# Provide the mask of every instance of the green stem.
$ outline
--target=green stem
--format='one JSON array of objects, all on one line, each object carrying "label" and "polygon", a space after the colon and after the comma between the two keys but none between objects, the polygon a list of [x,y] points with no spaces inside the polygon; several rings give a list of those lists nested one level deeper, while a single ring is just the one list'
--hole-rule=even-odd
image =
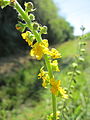
[{"label": "green stem", "polygon": [[56,97],[53,93],[52,95],[52,100],[53,112],[53,120],[56,120],[56,107],[57,109],[56,102]]},{"label": "green stem", "polygon": [[[52,68],[51,67],[49,57],[46,55],[44,56],[46,65],[49,73],[49,77],[52,78],[53,78]],[[53,93],[52,95],[52,101],[53,113],[53,120],[56,120],[56,107],[57,109],[56,102],[56,97]]]},{"label": "green stem", "polygon": [[24,20],[27,24],[30,29],[31,29],[31,21],[28,16],[20,5],[17,1],[15,1],[15,5],[14,6],[18,13],[22,16]]},{"label": "green stem", "polygon": [[16,1],[14,6],[15,8],[22,17],[27,24],[27,25],[30,30],[31,32],[32,30],[32,32],[35,36],[36,40],[39,42],[43,41],[42,40],[41,36],[37,31],[33,30],[33,28],[31,24],[32,23],[30,19],[23,9],[17,1]]},{"label": "green stem", "polygon": [[[34,34],[37,41],[39,42],[43,41],[42,40],[41,36],[37,31],[33,30],[32,24],[31,26],[32,23],[30,19],[23,9],[16,0],[15,4],[14,8],[15,6],[15,8],[22,17],[27,24],[27,25],[30,30],[30,32],[31,30],[33,34]],[[52,78],[53,78],[53,74],[52,69],[50,63],[49,57],[46,55],[44,57],[47,68],[49,73],[49,77]],[[56,97],[53,93],[52,96],[52,100],[53,114],[53,120],[56,120]]]}]

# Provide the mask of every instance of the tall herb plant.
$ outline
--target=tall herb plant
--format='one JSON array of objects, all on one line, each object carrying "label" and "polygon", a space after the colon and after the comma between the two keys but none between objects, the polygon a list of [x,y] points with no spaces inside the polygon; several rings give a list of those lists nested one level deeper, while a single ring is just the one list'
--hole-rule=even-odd
[{"label": "tall herb plant", "polygon": [[[41,70],[40,68],[40,73],[38,74],[38,78],[42,78],[42,85],[45,89],[46,88],[50,89],[52,96],[52,104],[53,114],[52,114],[47,118],[50,120],[56,120],[58,119],[57,106],[56,97],[58,96],[62,96],[64,98],[68,98],[68,95],[67,95],[65,90],[61,87],[61,82],[60,80],[56,80],[54,76],[54,71],[60,72],[58,65],[58,63],[57,59],[60,58],[61,58],[61,54],[54,48],[49,49],[49,44],[47,39],[43,39],[42,36],[42,34],[47,34],[47,27],[41,25],[35,21],[35,17],[32,12],[36,10],[35,9],[32,2],[28,2],[24,4],[25,6],[25,10],[23,9],[17,1],[18,0],[9,0],[11,1],[5,0],[0,0],[0,4],[2,7],[3,8],[7,5],[9,5],[13,7],[18,12],[18,16],[20,20],[16,26],[16,29],[21,31],[22,33],[21,35],[24,40],[25,38],[25,40],[32,49],[30,50],[30,54],[33,58],[35,56],[37,60],[41,60],[43,57],[45,61],[45,66],[42,66]],[[27,28],[26,32],[24,32],[26,28]],[[34,41],[34,40],[36,40],[35,44]],[[45,68],[46,65],[46,70],[44,70]]]}]

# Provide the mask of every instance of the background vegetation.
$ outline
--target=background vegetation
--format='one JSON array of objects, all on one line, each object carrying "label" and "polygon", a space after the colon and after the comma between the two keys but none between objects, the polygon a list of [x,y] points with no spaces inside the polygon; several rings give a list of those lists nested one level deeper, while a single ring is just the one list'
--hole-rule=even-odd
[{"label": "background vegetation", "polygon": [[[40,67],[44,64],[44,61],[37,61],[33,59],[29,58],[31,57],[27,55],[26,54],[30,53],[26,50],[28,50],[27,44],[25,42],[21,37],[19,32],[15,29],[15,23],[16,25],[18,19],[16,11],[11,8],[11,7],[8,6],[2,10],[0,7],[0,28],[1,26],[0,33],[0,120],[46,120],[46,116],[51,112],[51,97],[50,92],[45,89],[43,89],[41,85],[42,81],[37,79],[37,75],[39,72]],[[43,25],[47,25],[48,27],[48,36],[44,36],[48,38],[50,44],[55,46],[60,51],[62,55],[62,59],[59,62],[59,66],[61,70],[60,74],[55,73],[58,79],[62,80],[62,84],[65,88],[68,85],[67,72],[70,68],[70,64],[74,60],[74,56],[77,54],[78,44],[78,39],[74,40],[73,39],[73,28],[62,16],[58,16],[58,10],[54,4],[52,0],[34,0],[35,7],[37,8],[35,14],[37,21]],[[59,98],[58,99],[58,107],[61,112],[60,115],[60,119],[67,120],[89,120],[90,118],[90,92],[89,94],[90,88],[90,79],[89,81],[90,75],[90,54],[90,33],[88,33],[87,36],[87,45],[86,47],[87,51],[85,63],[83,65],[82,69],[82,73],[79,77],[78,75],[76,83],[72,83],[75,87],[72,94],[73,97],[65,102]],[[23,8],[23,6],[24,0],[23,1],[19,0],[19,1]],[[35,66],[37,67],[32,67]]]},{"label": "background vegetation", "polygon": [[[44,36],[48,38],[50,44],[54,44],[63,42],[68,40],[72,38],[73,38],[73,28],[63,17],[59,16],[58,15],[58,10],[52,0],[34,0],[35,7],[37,8],[35,13],[36,19],[40,24],[45,25],[48,27],[48,35],[46,36]],[[22,51],[22,49],[28,49],[25,42],[22,39],[19,32],[16,30],[15,26],[18,20],[17,16],[17,12],[12,8],[8,6],[3,9],[4,10],[0,9],[0,27],[3,29],[0,29],[0,56],[8,56],[10,54],[14,54],[18,52]],[[25,0],[22,1],[20,0],[19,1],[22,6],[23,7]],[[32,0],[28,0],[26,1],[30,1]]]}]

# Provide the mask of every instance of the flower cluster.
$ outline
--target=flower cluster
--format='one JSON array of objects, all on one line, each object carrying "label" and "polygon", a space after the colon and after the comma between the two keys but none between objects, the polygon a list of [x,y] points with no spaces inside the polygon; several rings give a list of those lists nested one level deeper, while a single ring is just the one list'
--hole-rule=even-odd
[{"label": "flower cluster", "polygon": [[49,77],[48,72],[43,70],[44,67],[43,66],[40,70],[40,73],[38,75],[38,79],[42,78],[43,81],[42,86],[45,88],[47,88],[48,83],[49,85],[49,79],[50,81]]},{"label": "flower cluster", "polygon": [[[62,97],[67,99],[68,97],[68,95],[67,95],[65,90],[61,87],[61,81],[59,80],[57,81],[53,78],[50,79],[49,75],[47,71],[44,71],[44,67],[43,66],[40,70],[40,73],[38,75],[39,80],[41,77],[43,81],[42,85],[44,88],[48,88],[47,87],[49,84],[51,88],[50,89],[50,90],[53,94],[57,96],[61,95]],[[55,70],[57,67],[56,65],[56,67]]]},{"label": "flower cluster", "polygon": [[28,44],[30,46],[32,46],[33,42],[33,41],[35,38],[33,34],[29,31],[24,32],[26,33],[22,33],[23,40],[24,38],[25,40]]},{"label": "flower cluster", "polygon": [[[51,113],[51,114],[47,116],[47,120],[53,120],[53,113]],[[60,111],[57,111],[56,114],[56,120],[59,120],[60,115]]]},{"label": "flower cluster", "polygon": [[[53,47],[50,51],[48,47],[49,47],[48,41],[49,40],[45,39],[40,42],[36,42],[33,46],[33,41],[35,38],[35,37],[31,32],[27,31],[24,33],[22,33],[23,40],[24,38],[25,40],[28,44],[28,45],[32,47],[32,49],[30,53],[31,56],[35,56],[37,60],[39,60],[46,54],[50,56],[54,59],[62,57],[61,56],[61,54],[54,48]],[[57,64],[57,61],[55,61],[51,64]]]},{"label": "flower cluster", "polygon": [[[61,54],[54,48],[49,49],[49,44],[47,39],[42,39],[39,41],[37,41],[37,37],[39,37],[40,39],[41,34],[47,34],[47,28],[46,26],[42,26],[37,23],[38,22],[32,21],[33,20],[34,17],[34,20],[35,20],[34,14],[33,17],[31,14],[30,12],[30,15],[32,19],[31,19],[32,22],[31,25],[32,30],[28,31],[25,32],[21,34],[23,39],[25,39],[25,40],[32,49],[30,50],[30,54],[31,56],[36,58],[37,60],[41,60],[45,55],[49,56],[49,60],[48,62],[50,63],[51,71],[55,71],[59,72],[60,70],[58,66],[58,61],[55,59],[60,58],[61,58]],[[65,98],[69,97],[66,95],[66,91],[61,87],[61,82],[60,80],[56,80],[55,81],[54,76],[50,77],[49,72],[50,71],[44,71],[44,67],[43,66],[40,70],[40,73],[38,74],[38,78],[43,80],[42,85],[44,88],[48,88],[46,87],[50,86],[50,90],[52,93],[53,94],[57,96],[60,95],[64,98]],[[25,8],[26,12],[28,11],[28,7],[30,7],[29,11],[30,10],[33,11],[32,8],[33,10],[33,5],[31,4],[30,6],[30,3],[25,3]],[[23,26],[20,22],[17,26],[18,28],[18,26],[22,28],[23,30],[25,27],[25,23]],[[34,41],[36,38],[36,42],[34,44]],[[38,32],[38,36],[36,35]]]}]

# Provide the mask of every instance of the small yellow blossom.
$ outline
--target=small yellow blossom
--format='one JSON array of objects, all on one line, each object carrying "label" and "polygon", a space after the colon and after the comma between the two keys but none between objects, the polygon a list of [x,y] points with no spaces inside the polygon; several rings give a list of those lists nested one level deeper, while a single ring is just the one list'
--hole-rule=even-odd
[{"label": "small yellow blossom", "polygon": [[50,90],[51,90],[51,91],[54,95],[58,95],[60,93],[61,94],[63,98],[67,99],[68,97],[68,95],[67,95],[65,90],[61,87],[60,88],[61,82],[60,80],[56,81],[53,77],[50,81],[51,86],[52,86]]},{"label": "small yellow blossom", "polygon": [[47,86],[49,83],[49,77],[47,73],[42,77],[43,82],[42,85],[44,88],[47,88]]},{"label": "small yellow blossom", "polygon": [[43,66],[40,70],[40,73],[38,75],[38,79],[42,78],[43,82],[42,85],[45,89],[46,88],[48,83],[49,83],[49,79],[48,72],[43,70],[44,67]]},{"label": "small yellow blossom", "polygon": [[59,58],[61,58],[61,54],[54,48],[52,48],[50,52],[50,56],[54,59]]},{"label": "small yellow blossom", "polygon": [[40,70],[40,73],[38,75],[38,79],[42,78],[45,74],[46,72],[42,69],[44,68],[43,66]]},{"label": "small yellow blossom", "polygon": [[61,87],[60,86],[59,90],[63,98],[67,99],[68,97],[68,95],[67,95],[65,90]]},{"label": "small yellow blossom", "polygon": [[49,40],[45,39],[43,40],[42,40],[41,44],[47,48],[49,47],[48,41]]},{"label": "small yellow blossom", "polygon": [[58,66],[58,62],[59,61],[55,60],[51,62],[52,69],[55,71],[59,71],[58,72],[60,71]]},{"label": "small yellow blossom", "polygon": [[43,56],[45,54],[49,54],[48,43],[48,41],[46,40],[42,40],[42,42],[38,43],[40,42],[36,42],[32,47],[31,53],[30,51],[31,56],[36,56],[36,57],[39,61]]},{"label": "small yellow blossom", "polygon": [[25,39],[25,40],[28,44],[29,46],[32,45],[32,42],[29,37],[30,32],[29,31],[25,31],[27,32],[21,34],[22,38]]},{"label": "small yellow blossom", "polygon": [[53,94],[58,95],[58,93],[61,82],[60,80],[56,81],[52,78],[50,81],[52,88],[51,86],[51,91]]},{"label": "small yellow blossom", "polygon": [[[56,120],[59,120],[60,112],[61,111],[57,111],[56,114]],[[49,119],[49,120],[53,120],[53,113],[51,113]]]},{"label": "small yellow blossom", "polygon": [[31,56],[37,56],[35,57],[39,60],[42,58],[43,54],[43,48],[40,43],[38,43],[38,42],[34,44],[32,49],[30,53]]}]

